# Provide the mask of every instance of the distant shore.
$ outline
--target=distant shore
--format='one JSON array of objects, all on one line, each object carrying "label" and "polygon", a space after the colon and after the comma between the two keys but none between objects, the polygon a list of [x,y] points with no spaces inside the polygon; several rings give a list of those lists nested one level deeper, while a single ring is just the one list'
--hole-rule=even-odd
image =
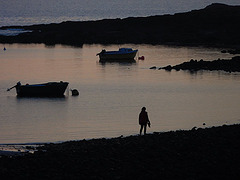
[{"label": "distant shore", "polygon": [[175,131],[160,133],[156,132],[145,136],[137,136],[121,137],[109,139],[98,139],[75,141],[71,141],[58,144],[47,144],[38,148],[38,151],[33,154],[27,154],[23,156],[0,156],[0,178],[11,179],[20,178],[29,179],[238,179],[240,176],[240,171],[239,167],[240,161],[240,124],[235,125],[224,125],[220,127],[215,127],[203,129],[194,128],[188,131]]},{"label": "distant shore", "polygon": [[161,15],[145,17],[132,17],[121,19],[107,19],[94,21],[64,22],[57,24],[43,24],[28,26],[17,26],[1,27],[0,30],[13,29],[22,29],[27,32],[14,36],[0,36],[0,43],[43,43],[47,45],[63,44],[77,46],[81,46],[84,44],[121,44],[125,43],[142,44],[162,44],[173,45],[198,46],[231,47],[236,48],[240,46],[240,23],[237,22],[240,18],[240,6],[233,6],[216,3],[210,5],[203,9],[182,13],[177,13],[173,15]]}]

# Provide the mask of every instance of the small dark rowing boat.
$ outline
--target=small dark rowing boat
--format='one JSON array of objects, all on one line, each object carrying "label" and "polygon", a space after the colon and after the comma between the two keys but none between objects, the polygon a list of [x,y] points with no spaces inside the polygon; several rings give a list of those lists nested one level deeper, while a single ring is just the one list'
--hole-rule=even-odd
[{"label": "small dark rowing boat", "polygon": [[14,86],[13,87],[8,89],[9,92],[12,88],[16,88],[17,95],[21,97],[63,97],[64,95],[64,93],[69,83],[60,81],[61,82],[51,82],[40,84],[34,84],[30,85],[30,84],[23,85],[19,82]]}]

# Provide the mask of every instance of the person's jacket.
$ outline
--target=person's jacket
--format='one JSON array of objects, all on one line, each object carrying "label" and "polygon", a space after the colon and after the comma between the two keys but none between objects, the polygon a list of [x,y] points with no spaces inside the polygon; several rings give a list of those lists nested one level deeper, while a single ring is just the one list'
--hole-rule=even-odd
[{"label": "person's jacket", "polygon": [[149,122],[148,113],[145,111],[141,111],[139,115],[139,124],[141,125],[145,125]]}]

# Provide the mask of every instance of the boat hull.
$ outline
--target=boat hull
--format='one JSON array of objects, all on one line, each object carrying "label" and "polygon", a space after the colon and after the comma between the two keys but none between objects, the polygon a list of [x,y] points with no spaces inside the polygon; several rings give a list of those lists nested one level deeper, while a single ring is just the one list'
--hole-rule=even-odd
[{"label": "boat hull", "polygon": [[102,54],[100,56],[100,60],[133,60],[135,57],[137,52],[131,52],[133,53],[121,54],[106,54],[108,53]]},{"label": "boat hull", "polygon": [[98,54],[100,59],[100,61],[119,61],[134,60],[135,57],[138,51],[139,50],[134,50],[127,48],[122,48],[118,51],[102,51],[102,52]]},{"label": "boat hull", "polygon": [[69,83],[67,82],[51,82],[42,84],[24,85],[17,85],[16,88],[17,95],[20,97],[63,97],[64,95],[64,93]]}]

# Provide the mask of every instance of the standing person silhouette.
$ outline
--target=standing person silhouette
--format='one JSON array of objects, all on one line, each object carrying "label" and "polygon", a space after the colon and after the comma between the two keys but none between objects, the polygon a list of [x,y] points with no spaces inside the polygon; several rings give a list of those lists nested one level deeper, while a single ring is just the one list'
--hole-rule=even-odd
[{"label": "standing person silhouette", "polygon": [[142,133],[143,127],[144,129],[144,135],[146,134],[147,124],[150,128],[150,122],[148,117],[148,113],[146,111],[146,107],[142,107],[142,109],[139,115],[139,125],[141,126],[140,129],[140,136]]}]

